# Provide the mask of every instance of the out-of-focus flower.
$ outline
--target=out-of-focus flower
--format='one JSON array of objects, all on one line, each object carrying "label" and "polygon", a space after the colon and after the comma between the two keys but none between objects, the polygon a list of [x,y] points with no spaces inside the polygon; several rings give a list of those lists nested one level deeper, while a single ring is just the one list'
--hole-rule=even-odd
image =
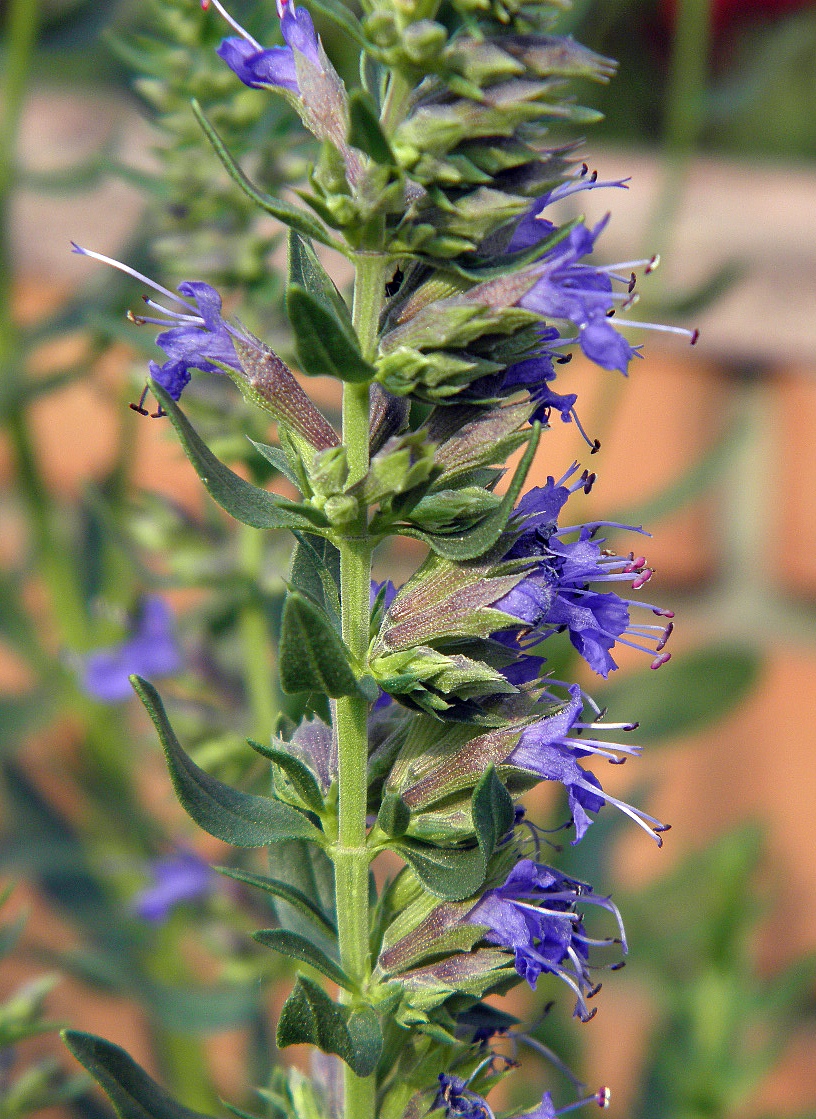
[{"label": "out-of-focus flower", "polygon": [[147,596],[141,602],[130,636],[118,645],[94,651],[84,658],[81,671],[81,683],[85,691],[94,698],[104,703],[120,703],[130,698],[133,693],[129,680],[131,674],[154,678],[172,675],[181,670],[183,661],[176,635],[173,615],[168,605],[159,597]]},{"label": "out-of-focus flower", "polygon": [[156,924],[166,921],[174,907],[184,902],[198,900],[204,897],[213,889],[215,877],[209,865],[193,852],[183,851],[174,855],[156,859],[149,865],[153,883],[139,892],[133,900],[132,905],[135,913],[144,920]]}]

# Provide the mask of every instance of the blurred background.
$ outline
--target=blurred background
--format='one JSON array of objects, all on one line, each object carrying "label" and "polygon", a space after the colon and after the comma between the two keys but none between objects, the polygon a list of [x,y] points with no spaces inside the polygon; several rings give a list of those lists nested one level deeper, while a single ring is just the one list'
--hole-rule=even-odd
[{"label": "blurred background", "polygon": [[[208,873],[202,861],[253,865],[197,831],[175,805],[152,734],[133,704],[99,683],[99,651],[139,646],[157,596],[172,612],[160,625],[170,668],[163,690],[196,760],[226,780],[259,778],[241,747],[243,736],[265,737],[288,702],[268,684],[287,558],[285,542],[262,542],[216,513],[164,424],[127,408],[139,400],[153,335],[125,322],[142,288],[69,252],[69,239],[127,261],[170,286],[190,277],[215,283],[249,326],[287,357],[279,281],[269,266],[284,260],[279,227],[255,215],[206,146],[188,106],[197,95],[232,151],[267,190],[303,177],[310,155],[292,115],[271,97],[243,88],[213,54],[224,29],[193,0],[4,0],[0,148],[0,743],[2,814],[0,881],[14,887],[0,915],[0,1115],[6,1119],[43,1110],[93,1119],[107,1112],[62,1055],[54,1022],[99,1033],[125,1046],[188,1106],[216,1112],[218,1093],[273,1119],[247,1085],[266,1083],[276,1055],[266,1019],[285,994],[285,968],[247,939],[264,915],[257,899]],[[648,595],[678,612],[672,662],[657,674],[627,655],[610,685],[592,690],[614,717],[640,720],[644,759],[604,775],[605,786],[674,825],[661,852],[638,830],[602,816],[581,845],[552,858],[615,895],[633,940],[630,964],[605,985],[596,1019],[580,1027],[556,985],[513,998],[512,1011],[538,1021],[534,1036],[561,1051],[581,1080],[612,1085],[612,1116],[681,1119],[816,1115],[816,862],[809,828],[816,815],[816,732],[804,718],[816,696],[816,136],[816,4],[802,0],[575,0],[556,26],[621,63],[614,83],[576,91],[606,116],[587,136],[586,160],[602,179],[629,179],[628,188],[570,198],[592,220],[614,211],[601,248],[612,262],[661,253],[634,318],[700,327],[698,346],[651,331],[627,381],[574,361],[562,374],[600,451],[588,464],[600,474],[585,513],[649,526],[648,556],[658,571]],[[221,379],[198,377],[184,399],[214,451],[259,481],[287,485],[249,457],[243,432],[268,433]],[[556,418],[539,451],[535,485],[586,454],[575,427]],[[563,1071],[527,1052],[523,1104],[534,1081],[565,1101],[574,1094]],[[230,9],[260,40],[271,43],[276,22],[271,0],[235,0]],[[339,69],[354,82],[351,47],[330,24],[320,28]],[[379,577],[404,578],[421,551],[380,556]],[[314,381],[307,386],[328,410],[337,406],[330,389]],[[560,819],[558,806],[542,794],[539,816]]]}]

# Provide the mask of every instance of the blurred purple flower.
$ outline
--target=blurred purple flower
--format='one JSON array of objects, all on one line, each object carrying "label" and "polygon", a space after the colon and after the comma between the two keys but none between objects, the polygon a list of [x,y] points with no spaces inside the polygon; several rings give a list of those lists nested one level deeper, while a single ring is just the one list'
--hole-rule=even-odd
[{"label": "blurred purple flower", "polygon": [[182,851],[177,854],[153,860],[149,867],[154,882],[137,893],[132,902],[134,912],[145,921],[157,924],[165,922],[176,905],[189,901],[199,900],[209,894],[214,887],[215,877],[209,865],[193,852]]},{"label": "blurred purple flower", "polygon": [[159,597],[147,596],[142,600],[130,637],[118,645],[94,651],[84,658],[81,679],[83,689],[94,698],[104,703],[120,703],[130,698],[133,693],[128,677],[133,674],[149,677],[171,676],[181,670],[183,662],[175,631],[173,615],[168,605]]}]

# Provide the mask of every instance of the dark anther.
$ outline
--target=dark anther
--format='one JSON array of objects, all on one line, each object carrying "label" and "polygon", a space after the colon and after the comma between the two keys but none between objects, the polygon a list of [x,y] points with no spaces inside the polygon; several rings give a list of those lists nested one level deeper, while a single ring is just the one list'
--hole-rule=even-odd
[{"label": "dark anther", "polygon": [[660,258],[659,254],[655,254],[650,260],[644,270],[645,274],[649,274],[657,268],[660,262]]},{"label": "dark anther", "polygon": [[615,308],[610,308],[606,313],[606,317],[610,318],[614,317],[615,313]]},{"label": "dark anther", "polygon": [[627,960],[621,960],[621,961],[611,964],[609,970],[613,971],[617,971],[623,969],[626,965]]},{"label": "dark anther", "polygon": [[159,406],[158,410],[154,413],[151,414],[151,418],[160,418],[164,417],[168,414]]},{"label": "dark anther", "polygon": [[588,991],[586,996],[588,1000],[589,999],[593,998],[599,993],[602,988],[602,983],[599,983]]},{"label": "dark anther", "polygon": [[136,405],[132,401],[129,405],[130,408],[139,414],[145,416],[149,414],[147,409],[143,407],[148,391],[148,387],[146,384]]},{"label": "dark anther", "polygon": [[587,175],[589,170],[588,165],[584,162],[580,173],[580,177],[583,177]]},{"label": "dark anther", "polygon": [[634,289],[636,285],[637,279],[635,272],[632,272],[630,280],[628,286],[628,292],[631,293]]},{"label": "dark anther", "polygon": [[590,454],[596,454],[601,448],[601,444],[600,440],[596,438],[593,442],[593,445]]},{"label": "dark anther", "polygon": [[630,732],[635,730],[639,728],[640,722],[636,721],[632,723],[625,725],[622,729],[625,731]]},{"label": "dark anther", "polygon": [[581,1018],[583,1023],[587,1023],[593,1019],[596,1015],[598,1011],[598,1007],[596,1005],[588,1014],[585,1018]]},{"label": "dark anther", "polygon": [[598,171],[594,169],[590,177],[590,182],[594,183],[597,181],[598,177]]},{"label": "dark anther", "polygon": [[134,315],[132,311],[128,310],[126,313],[126,318],[132,323],[139,326],[144,325],[146,320],[144,318]]},{"label": "dark anther", "polygon": [[566,365],[571,361],[573,357],[573,353],[571,352],[556,359],[556,363],[562,365]]},{"label": "dark anther", "polygon": [[700,334],[700,330],[695,328],[690,339],[690,343],[692,346],[696,344],[699,338]]},{"label": "dark anther", "polygon": [[397,294],[401,286],[404,279],[404,273],[398,266],[391,280],[385,284],[385,294],[387,298],[391,298]]}]

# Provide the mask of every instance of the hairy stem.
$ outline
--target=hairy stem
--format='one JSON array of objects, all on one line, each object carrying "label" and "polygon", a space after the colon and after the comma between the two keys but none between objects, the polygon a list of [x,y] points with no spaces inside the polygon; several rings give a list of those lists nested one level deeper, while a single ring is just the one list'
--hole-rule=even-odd
[{"label": "hairy stem", "polygon": [[[368,702],[360,696],[340,697],[335,704],[339,782],[338,839],[334,855],[340,955],[343,967],[363,988],[370,975],[368,889],[368,855],[366,837],[368,734],[367,729]],[[361,510],[357,521],[338,541],[341,559],[342,636],[360,670],[365,664],[369,639],[369,596],[372,546],[368,536],[366,510]],[[358,256],[354,303],[354,323],[364,355],[371,358],[376,350],[377,327],[382,300],[386,258],[380,253],[363,253]],[[343,400],[343,441],[347,451],[351,481],[361,478],[367,471],[369,460],[369,385],[345,384]],[[361,1078],[344,1066],[344,1119],[375,1119],[375,1076]]]}]

